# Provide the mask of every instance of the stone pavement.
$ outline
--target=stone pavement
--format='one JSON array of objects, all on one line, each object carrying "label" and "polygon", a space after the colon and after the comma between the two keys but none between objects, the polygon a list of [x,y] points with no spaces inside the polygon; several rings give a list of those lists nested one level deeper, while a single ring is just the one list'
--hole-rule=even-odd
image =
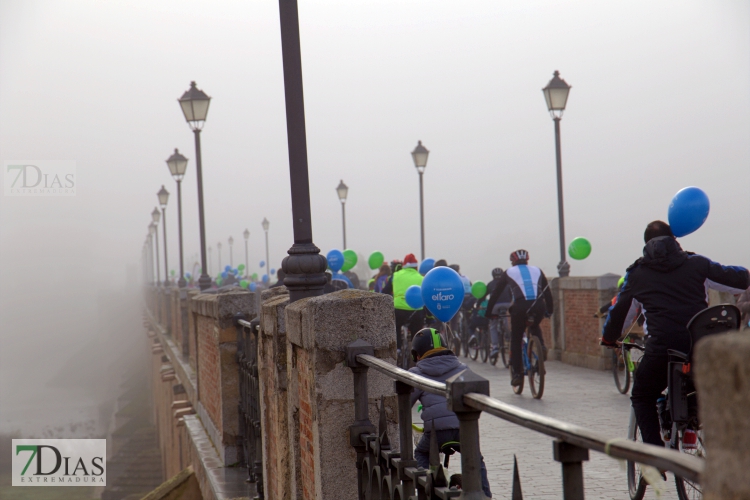
[{"label": "stone pavement", "polygon": [[[523,394],[517,397],[510,388],[509,370],[502,368],[500,359],[498,367],[460,357],[472,370],[490,380],[492,397],[523,408],[616,437],[626,437],[630,411],[630,396],[622,395],[616,389],[611,371],[600,371],[576,367],[555,361],[548,362],[543,400],[533,400],[526,380]],[[512,487],[513,455],[517,456],[523,493],[525,499],[562,499],[561,465],[553,460],[552,438],[523,428],[485,413],[480,420],[480,443],[487,467],[494,498],[509,498]],[[585,499],[590,500],[629,499],[624,464],[597,452],[590,452],[590,460],[584,464]],[[661,499],[677,499],[672,475],[668,473],[667,488]],[[656,499],[653,491],[650,487],[645,498]]]}]

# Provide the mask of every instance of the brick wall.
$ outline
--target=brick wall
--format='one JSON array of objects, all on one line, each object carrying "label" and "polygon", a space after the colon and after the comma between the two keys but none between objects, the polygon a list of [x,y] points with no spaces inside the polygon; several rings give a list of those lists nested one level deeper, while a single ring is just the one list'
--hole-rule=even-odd
[{"label": "brick wall", "polygon": [[198,389],[199,399],[216,427],[220,429],[222,404],[220,383],[221,377],[218,335],[212,318],[196,314],[196,323],[198,342],[198,361],[199,385]]},{"label": "brick wall", "polygon": [[300,473],[302,481],[302,500],[311,500],[315,498],[315,460],[314,451],[313,416],[311,390],[314,384],[313,374],[308,352],[303,349],[295,349],[296,360],[298,397],[299,405],[299,429]]},{"label": "brick wall", "polygon": [[565,290],[565,331],[566,351],[596,356],[600,354],[599,338],[600,336],[599,319],[594,316],[599,308],[599,290]]}]

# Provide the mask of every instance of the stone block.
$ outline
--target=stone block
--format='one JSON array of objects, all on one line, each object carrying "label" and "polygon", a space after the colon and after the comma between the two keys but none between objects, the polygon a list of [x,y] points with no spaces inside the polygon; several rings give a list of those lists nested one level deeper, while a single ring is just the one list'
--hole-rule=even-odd
[{"label": "stone block", "polygon": [[702,476],[703,496],[704,500],[737,500],[750,498],[750,475],[746,474],[750,467],[750,419],[746,418],[750,411],[750,337],[745,333],[731,333],[707,337],[698,342],[695,348],[693,367],[698,394],[700,417],[703,426],[705,445],[707,452],[705,471]]}]

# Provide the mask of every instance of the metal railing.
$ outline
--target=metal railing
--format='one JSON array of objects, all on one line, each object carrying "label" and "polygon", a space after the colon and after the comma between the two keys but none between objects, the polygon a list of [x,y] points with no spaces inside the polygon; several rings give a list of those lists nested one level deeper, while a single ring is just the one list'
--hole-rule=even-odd
[{"label": "metal railing", "polygon": [[258,365],[258,344],[259,326],[258,321],[248,322],[243,314],[238,314],[235,318],[237,337],[237,361],[239,368],[240,397],[239,404],[239,418],[240,436],[245,464],[248,470],[248,481],[256,484],[257,499],[264,499],[263,482],[263,474],[260,399]]},{"label": "metal railing", "polygon": [[[347,346],[347,363],[354,375],[355,422],[350,427],[350,442],[357,454],[358,488],[360,500],[377,498],[394,500],[463,498],[480,500],[486,498],[481,486],[478,420],[482,411],[523,427],[553,437],[553,458],[562,464],[563,499],[584,499],[582,462],[588,460],[589,449],[614,457],[670,471],[686,479],[698,482],[704,468],[703,460],[677,451],[664,449],[623,438],[614,438],[571,424],[525,410],[489,397],[489,381],[468,369],[442,383],[411,373],[375,357],[373,347],[360,339]],[[435,432],[431,432],[430,470],[417,468],[412,445],[412,417],[410,397],[413,387],[446,397],[449,409],[455,412],[459,420],[462,484],[462,490],[449,489],[445,472],[437,460]],[[369,367],[394,380],[398,404],[398,419],[400,451],[391,449],[383,403],[377,428],[369,421],[368,413],[367,374]]]}]

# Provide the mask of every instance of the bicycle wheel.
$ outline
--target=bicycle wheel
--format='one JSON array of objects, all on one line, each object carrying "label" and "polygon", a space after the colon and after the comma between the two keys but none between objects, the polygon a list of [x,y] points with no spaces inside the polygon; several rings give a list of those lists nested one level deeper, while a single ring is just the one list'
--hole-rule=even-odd
[{"label": "bicycle wheel", "polygon": [[[702,500],[702,490],[700,484],[689,481],[675,475],[675,482],[679,500]],[[682,444],[684,440],[680,439],[680,451],[704,459],[706,457],[704,445],[703,429],[699,429],[696,433],[697,437],[696,448],[692,449],[685,449]],[[679,435],[683,436],[684,430]]]},{"label": "bicycle wheel", "polygon": [[613,374],[618,391],[622,394],[627,394],[630,386],[631,377],[625,357],[626,353],[626,349],[613,349],[612,354]]},{"label": "bicycle wheel", "polygon": [[540,340],[536,335],[532,335],[529,341],[527,349],[527,354],[530,365],[528,372],[529,383],[532,395],[536,399],[541,399],[544,391],[545,370],[544,363],[544,357],[542,345]]},{"label": "bicycle wheel", "polygon": [[[640,464],[631,461],[627,461],[626,468],[627,474],[629,495],[631,500],[642,500],[645,494],[647,484],[643,478],[640,468]],[[636,421],[634,412],[631,410],[628,434],[628,439],[635,441],[642,442],[642,437]]]},{"label": "bicycle wheel", "polygon": [[509,368],[510,360],[510,332],[503,326],[501,333],[501,352],[503,364],[505,368]]},{"label": "bicycle wheel", "polygon": [[490,346],[488,336],[488,332],[483,329],[478,331],[479,335],[480,343],[480,353],[482,362],[486,363],[489,357],[490,350]]},{"label": "bicycle wheel", "polygon": [[479,341],[476,335],[472,335],[468,342],[468,345],[466,351],[470,359],[474,361],[476,360],[478,355],[478,351],[480,350]]}]

